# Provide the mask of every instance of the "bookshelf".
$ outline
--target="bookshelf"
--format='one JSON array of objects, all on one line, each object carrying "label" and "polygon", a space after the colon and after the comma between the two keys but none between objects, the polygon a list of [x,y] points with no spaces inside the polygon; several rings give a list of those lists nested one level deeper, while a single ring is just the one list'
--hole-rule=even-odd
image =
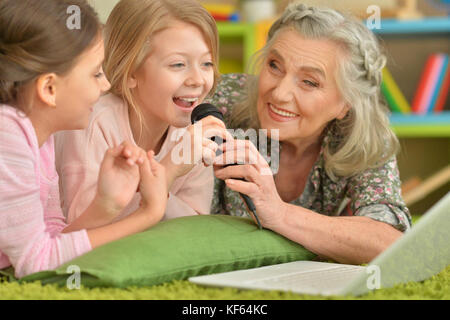
[{"label": "bookshelf", "polygon": [[[430,17],[425,19],[400,21],[394,19],[382,20],[380,29],[373,29],[374,33],[378,35],[388,54],[388,67],[407,100],[411,103],[414,97],[426,60],[430,54],[440,52],[450,54],[450,17]],[[393,113],[390,117],[392,128],[399,138],[401,146],[401,151],[397,158],[400,171],[401,181],[406,182],[419,178],[423,184],[449,165],[450,161],[450,97],[448,97],[443,113],[429,113],[424,115],[412,114],[403,114]],[[423,199],[409,205],[410,211],[414,214],[420,214],[424,212],[450,190],[450,181],[446,181],[438,187],[423,195]],[[409,194],[404,197],[408,198]]]},{"label": "bookshelf", "polygon": [[[445,36],[450,34],[450,17],[431,17],[417,20],[408,20],[386,19],[381,20],[380,29],[373,29],[372,31],[380,36],[387,35],[416,35],[439,34]],[[222,46],[232,39],[241,41],[243,54],[241,58],[244,64],[239,64],[244,68],[241,70],[232,70],[235,72],[243,72],[251,56],[260,46],[257,40],[261,35],[257,34],[258,24],[239,22],[218,22],[217,25]],[[265,25],[267,22],[263,22]]]}]

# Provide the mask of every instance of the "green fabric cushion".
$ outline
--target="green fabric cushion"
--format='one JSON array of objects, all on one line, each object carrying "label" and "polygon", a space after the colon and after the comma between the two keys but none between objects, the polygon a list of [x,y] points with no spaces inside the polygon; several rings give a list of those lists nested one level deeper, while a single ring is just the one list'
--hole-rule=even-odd
[{"label": "green fabric cushion", "polygon": [[87,287],[101,286],[112,287],[145,286],[154,285],[175,280],[181,280],[193,276],[250,268],[299,260],[309,260],[316,256],[301,246],[269,230],[259,230],[251,219],[219,215],[185,217],[164,221],[144,232],[99,247],[67,263],[53,271],[44,271],[24,277],[20,281],[31,281],[40,280],[43,284],[54,283],[65,285],[74,272],[67,268],[72,265],[78,266],[81,271],[81,285]]}]

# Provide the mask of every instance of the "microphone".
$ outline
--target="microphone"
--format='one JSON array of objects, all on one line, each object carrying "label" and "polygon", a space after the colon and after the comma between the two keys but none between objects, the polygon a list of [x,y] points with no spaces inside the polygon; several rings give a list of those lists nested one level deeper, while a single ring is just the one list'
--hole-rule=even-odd
[{"label": "microphone", "polygon": [[[192,124],[193,124],[208,116],[213,116],[224,122],[224,118],[223,115],[218,108],[211,104],[207,103],[202,103],[196,107],[193,111],[191,115],[191,120]],[[248,209],[255,218],[257,222],[259,229],[263,229],[262,228],[261,224],[256,214],[256,208],[251,198],[244,194],[239,193],[246,205]],[[238,180],[246,181],[242,178]],[[212,140],[215,141],[215,137],[213,137]],[[232,165],[237,165],[235,164],[229,164]]]}]

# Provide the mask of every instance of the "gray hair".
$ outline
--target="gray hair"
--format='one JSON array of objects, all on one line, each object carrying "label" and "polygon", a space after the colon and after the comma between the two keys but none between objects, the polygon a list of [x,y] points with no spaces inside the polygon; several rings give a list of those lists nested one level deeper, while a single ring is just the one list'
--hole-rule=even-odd
[{"label": "gray hair", "polygon": [[[252,68],[258,68],[264,60],[278,33],[287,28],[295,30],[306,38],[330,40],[339,45],[343,52],[343,59],[339,60],[338,67],[336,73],[337,87],[350,109],[346,116],[341,120],[333,120],[327,128],[334,131],[337,141],[329,141],[324,150],[325,166],[328,175],[332,178],[339,176],[350,176],[371,168],[377,167],[384,163],[397,153],[399,142],[389,125],[388,109],[381,95],[382,70],[386,63],[386,57],[381,51],[377,38],[364,24],[352,17],[344,15],[332,9],[312,7],[297,3],[292,3],[287,7],[282,15],[270,28],[267,43],[253,58]],[[231,122],[232,126],[260,127],[256,111],[257,87],[257,80],[249,84],[249,91],[246,101],[236,107],[231,116]]]}]

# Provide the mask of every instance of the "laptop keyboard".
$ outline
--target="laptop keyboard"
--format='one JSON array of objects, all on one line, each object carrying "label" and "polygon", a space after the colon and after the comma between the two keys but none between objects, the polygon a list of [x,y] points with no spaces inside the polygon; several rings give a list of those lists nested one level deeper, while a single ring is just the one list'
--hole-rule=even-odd
[{"label": "laptop keyboard", "polygon": [[346,266],[329,268],[324,270],[304,271],[296,273],[252,281],[246,281],[247,284],[259,286],[268,286],[274,288],[278,288],[293,289],[301,287],[305,287],[317,290],[325,290],[344,286],[361,274],[365,268],[358,266],[350,266]]}]

